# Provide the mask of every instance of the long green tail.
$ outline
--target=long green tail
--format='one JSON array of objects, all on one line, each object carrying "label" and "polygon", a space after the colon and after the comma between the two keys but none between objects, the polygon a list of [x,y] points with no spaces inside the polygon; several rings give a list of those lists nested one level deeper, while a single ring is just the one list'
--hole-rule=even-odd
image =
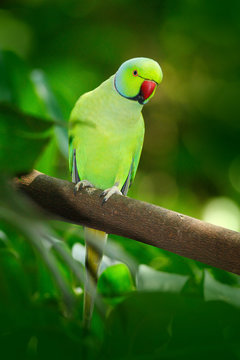
[{"label": "long green tail", "polygon": [[98,278],[98,270],[103,256],[104,246],[107,240],[107,233],[89,228],[84,228],[84,233],[86,250],[85,265],[85,284],[84,295],[83,318],[83,323],[85,328],[90,328],[91,321],[94,305],[94,301],[96,293],[97,282]]}]

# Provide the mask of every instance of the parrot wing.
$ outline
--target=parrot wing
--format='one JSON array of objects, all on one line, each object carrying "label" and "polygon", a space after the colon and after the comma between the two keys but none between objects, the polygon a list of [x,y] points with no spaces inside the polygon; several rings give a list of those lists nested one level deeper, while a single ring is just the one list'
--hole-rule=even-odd
[{"label": "parrot wing", "polygon": [[126,196],[128,192],[130,185],[131,178],[133,165],[133,160],[129,171],[128,176],[121,190],[122,194]]},{"label": "parrot wing", "polygon": [[142,137],[141,142],[139,142],[139,145],[133,159],[132,168],[131,176],[130,181],[130,186],[131,186],[134,180],[138,166],[142,150],[143,143],[143,139]]},{"label": "parrot wing", "polygon": [[76,149],[73,148],[73,138],[71,135],[69,138],[69,168],[72,175],[72,180],[74,183],[78,183],[80,180],[77,168],[76,159]]},{"label": "parrot wing", "polygon": [[69,137],[69,169],[72,174],[73,164],[73,137],[71,134]]},{"label": "parrot wing", "polygon": [[121,192],[124,194],[122,195],[127,195],[128,191],[132,184],[134,180],[138,166],[142,150],[144,137],[144,126],[143,124],[142,130],[137,143],[136,150],[133,157],[128,176],[121,190]]}]

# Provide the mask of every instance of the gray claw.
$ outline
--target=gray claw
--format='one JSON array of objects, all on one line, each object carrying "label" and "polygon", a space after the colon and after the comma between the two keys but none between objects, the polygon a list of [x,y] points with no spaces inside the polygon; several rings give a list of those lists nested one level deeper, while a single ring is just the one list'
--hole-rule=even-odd
[{"label": "gray claw", "polygon": [[74,192],[76,195],[76,191],[77,192],[82,189],[87,188],[92,188],[95,186],[87,180],[82,180],[80,181],[75,185]]},{"label": "gray claw", "polygon": [[106,194],[106,190],[104,190],[100,195],[100,197],[104,197]]},{"label": "gray claw", "polygon": [[114,194],[117,194],[122,195],[121,191],[119,189],[115,184],[114,186],[110,188],[103,191],[100,195],[100,197],[104,197],[102,203],[102,205],[107,202],[110,197]]},{"label": "gray claw", "polygon": [[105,204],[107,200],[104,198],[102,201],[102,205],[104,205]]}]

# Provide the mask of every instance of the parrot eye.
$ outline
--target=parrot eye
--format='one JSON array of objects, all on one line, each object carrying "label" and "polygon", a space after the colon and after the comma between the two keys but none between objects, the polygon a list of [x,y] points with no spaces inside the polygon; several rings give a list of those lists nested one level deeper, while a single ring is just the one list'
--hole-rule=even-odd
[{"label": "parrot eye", "polygon": [[137,70],[134,70],[133,72],[133,76],[137,76],[138,74]]}]

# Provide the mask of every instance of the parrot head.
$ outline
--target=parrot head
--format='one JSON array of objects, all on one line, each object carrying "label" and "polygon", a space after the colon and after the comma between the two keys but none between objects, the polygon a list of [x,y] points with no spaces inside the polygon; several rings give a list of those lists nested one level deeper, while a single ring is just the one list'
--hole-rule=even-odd
[{"label": "parrot head", "polygon": [[151,59],[147,58],[139,58],[141,57],[131,59],[123,63],[115,74],[114,83],[116,91],[122,96],[128,99],[132,100],[137,101],[142,105],[146,104],[149,100],[154,94],[157,86],[162,80],[163,74],[160,65],[155,61]]}]

